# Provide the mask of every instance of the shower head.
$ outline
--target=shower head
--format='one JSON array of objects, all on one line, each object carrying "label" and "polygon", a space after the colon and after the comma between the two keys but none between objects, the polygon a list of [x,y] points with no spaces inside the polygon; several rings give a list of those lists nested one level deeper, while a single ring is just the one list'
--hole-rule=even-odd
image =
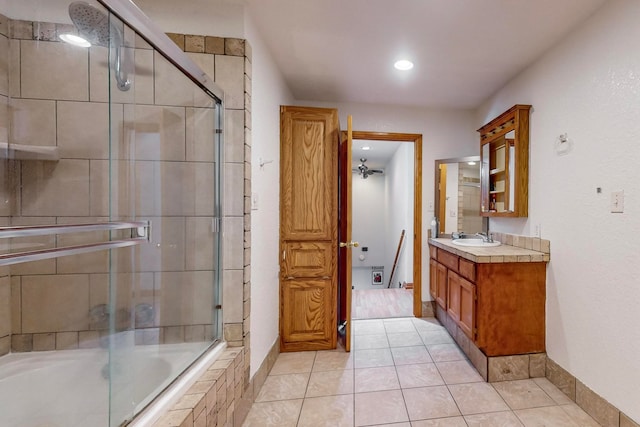
[{"label": "shower head", "polygon": [[77,1],[69,4],[69,16],[77,29],[79,34],[91,44],[106,47],[115,47],[115,57],[114,70],[118,88],[123,91],[129,90],[131,83],[128,79],[126,72],[122,68],[122,62],[121,51],[123,39],[122,30],[115,25],[107,14],[85,2],[81,1]]}]

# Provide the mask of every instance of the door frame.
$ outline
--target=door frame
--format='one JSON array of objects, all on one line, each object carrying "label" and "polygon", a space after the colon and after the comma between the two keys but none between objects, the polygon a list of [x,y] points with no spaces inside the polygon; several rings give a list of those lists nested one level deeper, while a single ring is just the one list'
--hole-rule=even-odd
[{"label": "door frame", "polygon": [[[414,145],[414,226],[413,249],[413,281],[414,285],[413,294],[413,313],[414,317],[422,317],[422,248],[421,244],[422,240],[422,134],[399,133],[364,131],[352,131],[352,140],[362,140],[391,141],[412,142]],[[342,140],[347,137],[347,132],[342,130],[341,135]]]}]

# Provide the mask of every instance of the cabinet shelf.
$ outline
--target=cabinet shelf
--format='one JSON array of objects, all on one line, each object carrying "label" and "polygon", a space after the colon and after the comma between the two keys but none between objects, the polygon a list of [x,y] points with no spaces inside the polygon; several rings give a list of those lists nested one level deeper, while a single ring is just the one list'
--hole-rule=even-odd
[{"label": "cabinet shelf", "polygon": [[493,169],[489,171],[489,174],[491,175],[495,175],[506,172],[505,171],[504,167],[499,169]]},{"label": "cabinet shelf", "polygon": [[23,160],[34,160],[57,161],[59,160],[59,151],[57,146],[41,146],[18,144],[9,144],[5,142],[0,142],[0,158],[6,159]]},{"label": "cabinet shelf", "polygon": [[488,192],[490,193],[488,194],[502,194],[506,191],[502,190],[493,190]]}]

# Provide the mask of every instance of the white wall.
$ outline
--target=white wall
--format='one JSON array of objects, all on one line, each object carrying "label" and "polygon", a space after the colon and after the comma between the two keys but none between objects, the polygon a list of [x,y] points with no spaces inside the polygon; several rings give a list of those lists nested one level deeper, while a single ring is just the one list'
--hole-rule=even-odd
[{"label": "white wall", "polygon": [[[549,356],[585,384],[635,420],[640,422],[640,327],[640,290],[637,267],[640,243],[640,193],[638,184],[640,180],[640,34],[640,3],[636,0],[611,0],[575,32],[499,92],[479,110],[477,126],[516,103],[531,103],[529,218],[520,220],[492,219],[490,225],[493,230],[531,235],[535,224],[541,224],[542,237],[551,241],[551,259],[547,271],[547,351]],[[624,213],[610,213],[610,193],[615,190],[625,190]],[[565,155],[556,154],[554,144],[559,135],[566,132],[573,145],[572,151]],[[596,192],[597,186],[603,189],[601,195]]]},{"label": "white wall", "polygon": [[[352,250],[352,282],[355,289],[381,289],[380,285],[372,285],[371,272],[371,266],[385,266],[385,286],[389,266],[385,265],[385,214],[387,208],[385,202],[385,188],[386,176],[374,174],[363,180],[358,174],[352,174],[352,216],[353,220],[352,231],[352,240],[358,242],[361,246]],[[362,252],[361,247],[368,247],[368,252]],[[360,254],[364,256],[364,260],[359,259]]]},{"label": "white wall", "polygon": [[385,191],[386,195],[386,209],[387,217],[386,222],[385,257],[389,266],[385,281],[388,285],[393,267],[393,262],[396,256],[399,241],[402,230],[405,230],[405,235],[392,281],[391,287],[398,287],[398,283],[408,282],[413,284],[413,247],[412,243],[413,229],[414,173],[414,148],[412,143],[403,143],[398,148],[386,168],[388,172]]},{"label": "white wall", "polygon": [[[252,210],[251,223],[252,250],[251,255],[251,319],[250,323],[251,359],[251,377],[260,366],[279,335],[279,226],[280,106],[293,103],[292,97],[279,71],[271,59],[270,55],[251,21],[247,18],[245,25],[246,37],[252,48],[252,116],[251,158],[252,192],[258,195],[258,210]],[[271,162],[259,167],[259,158]]]},{"label": "white wall", "polygon": [[431,220],[434,215],[433,209],[434,193],[434,162],[438,159],[479,155],[479,134],[474,130],[478,128],[475,112],[470,110],[439,110],[423,108],[373,104],[341,103],[327,103],[312,101],[296,101],[296,105],[338,108],[341,126],[345,129],[348,115],[353,115],[353,129],[359,131],[373,131],[423,134],[423,168],[422,197],[423,201],[422,220],[423,251],[422,264],[422,299],[426,301],[430,300],[429,290],[429,258],[423,254],[428,253],[427,242],[427,232]]}]

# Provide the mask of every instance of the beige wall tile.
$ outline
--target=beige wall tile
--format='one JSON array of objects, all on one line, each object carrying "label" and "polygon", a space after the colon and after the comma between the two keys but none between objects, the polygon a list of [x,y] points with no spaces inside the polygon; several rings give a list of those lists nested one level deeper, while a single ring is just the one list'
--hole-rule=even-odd
[{"label": "beige wall tile", "polygon": [[222,285],[223,323],[238,323],[243,321],[243,278],[242,271],[238,270],[223,270]]},{"label": "beige wall tile", "polygon": [[243,215],[244,211],[244,165],[235,163],[225,163],[224,168],[224,192],[223,197],[225,202],[223,208],[224,215],[229,216],[238,216]]},{"label": "beige wall tile", "polygon": [[244,234],[243,225],[243,218],[237,217],[223,218],[223,237],[226,243],[223,247],[223,269],[235,269],[242,270],[243,266],[243,238]]},{"label": "beige wall tile", "polygon": [[244,162],[244,146],[245,140],[244,117],[244,110],[225,110],[225,125],[223,137],[224,138],[225,158],[225,162],[231,162],[240,163]]},{"label": "beige wall tile", "polygon": [[11,350],[11,336],[6,336],[4,337],[0,337],[0,355],[3,355],[8,354]]},{"label": "beige wall tile", "polygon": [[21,306],[22,308],[21,291],[21,276],[15,276],[11,278],[11,299],[10,303],[11,325],[11,334],[22,334],[22,313]]},{"label": "beige wall tile", "polygon": [[155,51],[154,55],[155,71],[155,105],[177,106],[209,107],[213,104],[213,100],[194,83],[161,55]]},{"label": "beige wall tile", "polygon": [[85,160],[71,160],[63,159],[57,162],[23,162],[22,175],[22,214],[32,216],[45,214],[52,216],[89,216],[89,162]]},{"label": "beige wall tile", "polygon": [[195,168],[193,163],[179,162],[160,162],[160,174],[159,181],[161,185],[158,202],[161,215],[195,215],[195,203],[196,193],[206,193],[207,187],[198,188],[196,185]]},{"label": "beige wall tile", "polygon": [[[187,56],[193,60],[205,73],[212,81],[214,81],[215,73],[215,67],[214,60],[215,56],[211,54],[204,53],[204,45],[202,53],[187,53]],[[193,50],[189,52],[194,52]]]},{"label": "beige wall tile", "polygon": [[604,427],[619,427],[620,411],[581,382],[576,379],[576,403],[598,422]]},{"label": "beige wall tile", "polygon": [[117,88],[117,82],[112,67],[110,73],[108,66],[108,48],[95,46],[90,48],[90,101],[108,102],[110,94],[112,102],[134,104],[153,104],[154,100],[153,57],[153,51],[144,48],[132,49],[128,48],[122,49],[122,64],[127,70],[131,70],[127,76],[132,85],[128,91],[122,91]]},{"label": "beige wall tile", "polygon": [[576,400],[576,380],[574,376],[569,373],[547,356],[546,365],[546,376],[551,382],[571,399],[574,401]]},{"label": "beige wall tile", "polygon": [[[95,159],[109,159],[109,105],[105,103],[83,102],[69,102],[59,101],[58,106],[57,117],[57,139],[61,157],[66,158]],[[122,120],[122,110],[114,109],[112,119],[114,123],[114,131],[117,131]]]},{"label": "beige wall tile", "polygon": [[525,379],[529,378],[529,355],[518,355],[516,356],[508,356],[490,357],[488,360],[488,378],[489,382],[506,381]]},{"label": "beige wall tile", "polygon": [[215,265],[214,262],[214,239],[216,235],[212,231],[212,218],[208,217],[189,217],[185,219],[186,221],[186,237],[185,254],[186,252],[185,267],[188,270],[213,270]]},{"label": "beige wall tile", "polygon": [[53,276],[22,276],[22,329],[24,333],[58,332],[69,331],[87,330],[89,326],[88,318],[89,288],[88,275],[57,275]]},{"label": "beige wall tile", "polygon": [[11,118],[11,129],[10,142],[20,144],[44,146],[56,146],[56,106],[55,101],[41,100],[17,99],[13,99],[10,104]]},{"label": "beige wall tile", "polygon": [[21,69],[20,54],[21,42],[18,40],[9,40],[9,59],[8,68],[9,66],[8,76],[9,92],[12,97],[21,97]]},{"label": "beige wall tile", "polygon": [[170,33],[166,33],[166,35],[182,50],[186,49],[185,48],[185,36],[184,34]]},{"label": "beige wall tile", "polygon": [[0,14],[0,34],[1,34],[8,37],[9,35],[9,19],[7,16]]},{"label": "beige wall tile", "polygon": [[33,334],[33,351],[51,351],[56,349],[56,333],[44,333],[40,334]]},{"label": "beige wall tile", "polygon": [[22,97],[29,98],[85,101],[89,99],[88,56],[88,51],[65,43],[22,40],[21,45],[21,87]]},{"label": "beige wall tile", "polygon": [[15,334],[11,336],[11,345],[12,351],[17,352],[28,352],[33,350],[33,334],[21,334],[17,335]]},{"label": "beige wall tile", "polygon": [[5,35],[0,35],[0,95],[9,95],[9,82],[8,78],[9,72],[9,40]]},{"label": "beige wall tile", "polygon": [[[124,316],[128,319],[122,319],[122,321],[131,324],[135,317],[135,307],[139,304],[147,304],[154,305],[154,280],[153,273],[116,273],[114,277],[116,286],[115,293],[116,297],[115,310],[119,316]],[[108,274],[92,274],[90,277],[89,305],[90,309],[105,304],[109,307],[113,307],[109,292],[110,283]],[[91,319],[91,329],[104,329],[105,324],[97,317]],[[156,323],[154,318],[152,324]],[[134,312],[131,311],[133,306]]]},{"label": "beige wall tile", "polygon": [[640,427],[640,424],[639,424],[635,422],[625,414],[621,412],[620,417],[620,427]]},{"label": "beige wall tile", "polygon": [[0,278],[0,337],[6,336],[11,333],[11,281],[9,276],[5,276]]},{"label": "beige wall tile", "polygon": [[215,212],[215,191],[214,172],[215,168],[213,163],[192,163],[191,165],[195,171],[195,184],[194,188],[195,192],[194,196],[195,200],[195,214],[199,216],[213,216]]},{"label": "beige wall tile", "polygon": [[244,57],[245,53],[245,40],[236,38],[225,38],[225,55],[240,56]]},{"label": "beige wall tile", "polygon": [[[62,274],[85,273],[97,273],[109,271],[109,251],[97,251],[89,253],[62,257],[56,259],[57,265],[57,273]],[[71,246],[109,241],[109,231],[98,231],[96,232],[90,232],[62,234],[57,237],[58,246]],[[108,217],[85,217],[81,218],[71,217],[61,217],[57,219],[59,224],[96,223],[104,223],[108,222]]]},{"label": "beige wall tile", "polygon": [[56,350],[60,350],[77,349],[79,345],[78,332],[57,332],[56,335]]},{"label": "beige wall tile", "polygon": [[81,331],[79,333],[79,337],[78,348],[96,348],[100,346],[100,340],[98,331]]},{"label": "beige wall tile", "polygon": [[[135,263],[134,267],[135,271],[183,271],[185,263],[185,220],[181,217],[167,217],[163,218],[151,217],[140,217],[139,220],[151,220],[152,224],[151,242],[135,247]],[[124,251],[117,254],[119,264],[126,266],[128,261],[133,256],[128,252]],[[119,258],[125,258],[123,261]]]},{"label": "beige wall tile", "polygon": [[131,145],[133,145],[136,160],[169,160],[176,161],[185,160],[185,109],[176,107],[134,105],[124,105],[124,121],[123,125],[124,131],[122,145],[119,149],[119,159],[130,158]]},{"label": "beige wall tile", "polygon": [[212,315],[213,295],[213,272],[201,271],[203,272],[173,272],[155,273],[155,287],[159,302],[158,308],[159,325],[165,326],[211,324],[213,319]]},{"label": "beige wall tile", "polygon": [[[93,216],[109,216],[109,191],[110,185],[109,160],[91,160],[89,163],[90,185],[89,198],[89,214]],[[121,210],[122,204],[127,202],[128,198],[121,195],[118,189],[122,187],[123,180],[128,183],[127,177],[118,176],[113,180],[114,188],[114,193],[122,197],[115,197],[114,210],[115,215],[126,214],[126,210]],[[115,166],[114,170],[118,170]]]},{"label": "beige wall tile", "polygon": [[215,81],[225,93],[225,108],[230,109],[244,109],[244,58],[239,56],[230,56],[216,55],[215,60]]},{"label": "beige wall tile", "polygon": [[546,371],[546,353],[542,353],[538,354],[529,354],[529,376],[532,378],[536,378],[545,377]]},{"label": "beige wall tile", "polygon": [[[186,160],[198,162],[213,162],[215,159],[215,109],[191,108],[186,108]],[[225,132],[224,138],[228,137]]]}]

